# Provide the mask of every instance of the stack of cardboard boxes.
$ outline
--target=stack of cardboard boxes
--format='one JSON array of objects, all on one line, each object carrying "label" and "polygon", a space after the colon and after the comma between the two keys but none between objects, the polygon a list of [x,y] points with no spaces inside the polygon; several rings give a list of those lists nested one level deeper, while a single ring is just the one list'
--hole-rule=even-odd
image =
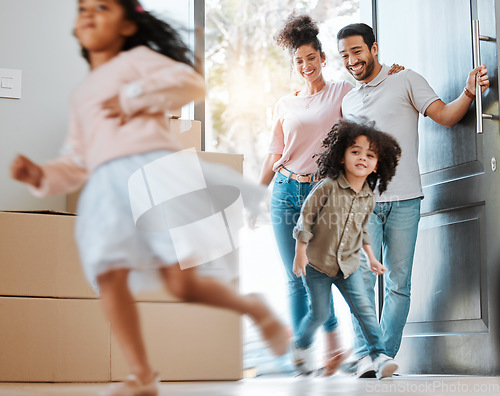
[{"label": "stack of cardboard boxes", "polygon": [[[29,382],[101,382],[121,380],[129,373],[126,363],[105,319],[96,295],[85,279],[80,265],[74,238],[75,216],[60,213],[40,212],[0,212],[0,264],[0,381]],[[229,311],[180,302],[166,291],[137,295],[138,303],[147,350],[153,367],[160,372],[161,379],[173,381],[192,380],[236,380],[242,378],[242,340],[240,316]],[[185,147],[201,148],[201,122],[171,118],[170,122],[173,132],[178,134]],[[205,160],[224,164],[242,172],[243,155],[202,152],[200,156]],[[75,213],[78,193],[68,196],[67,212]]]}]

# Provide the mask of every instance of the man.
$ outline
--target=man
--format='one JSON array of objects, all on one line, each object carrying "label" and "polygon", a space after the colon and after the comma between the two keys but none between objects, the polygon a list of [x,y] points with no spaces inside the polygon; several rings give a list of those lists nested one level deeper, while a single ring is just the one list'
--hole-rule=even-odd
[{"label": "man", "polygon": [[[449,105],[442,102],[423,77],[411,70],[405,70],[396,74],[388,75],[388,67],[379,63],[377,56],[379,49],[371,27],[362,23],[349,25],[341,29],[337,34],[338,49],[347,70],[357,81],[356,87],[343,98],[342,109],[343,117],[356,119],[362,117],[375,122],[378,129],[391,134],[397,139],[402,149],[402,156],[395,175],[386,192],[379,197],[368,226],[374,252],[379,260],[383,247],[383,263],[389,270],[384,274],[385,294],[380,324],[388,356],[394,357],[398,352],[410,305],[410,292],[412,265],[420,215],[420,202],[423,197],[418,162],[418,119],[421,114],[444,126],[451,127],[463,118],[475,97],[476,74],[483,91],[490,85],[485,65],[476,68],[470,72],[463,93]],[[357,356],[363,358],[358,361],[358,377],[374,377],[373,365],[357,322],[353,317],[353,324],[356,335],[355,346]],[[365,262],[360,265],[371,301],[375,301],[374,291],[375,279]]]}]

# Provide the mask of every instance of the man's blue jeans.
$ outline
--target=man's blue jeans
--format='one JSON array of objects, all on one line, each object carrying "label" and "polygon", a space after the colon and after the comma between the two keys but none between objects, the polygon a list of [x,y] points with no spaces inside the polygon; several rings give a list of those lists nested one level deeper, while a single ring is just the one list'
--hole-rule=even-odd
[{"label": "man's blue jeans", "polygon": [[[299,218],[301,207],[307,196],[314,186],[314,183],[302,183],[285,176],[281,173],[277,173],[274,184],[271,201],[271,217],[275,236],[279,252],[284,265],[288,281],[290,310],[291,316],[293,333],[297,335],[301,322],[308,312],[309,300],[304,282],[303,277],[299,278],[292,272],[295,253],[295,240],[293,237],[293,230]],[[338,325],[333,308],[333,299],[331,293],[329,298],[331,314],[330,318],[325,322],[324,327],[325,332],[332,332]]]},{"label": "man's blue jeans", "polygon": [[[371,238],[371,246],[375,255],[389,270],[383,275],[384,283],[384,297],[380,323],[383,339],[388,356],[395,357],[399,349],[410,306],[411,275],[420,214],[421,198],[409,200],[377,203],[368,223],[368,231]],[[366,257],[362,253],[360,267],[370,301],[375,305],[375,296],[374,289],[376,278],[370,270],[366,262]],[[367,347],[356,318],[353,316],[352,320],[355,333],[355,340],[354,344],[356,354],[361,357],[367,354]]]},{"label": "man's blue jeans", "polygon": [[332,284],[335,284],[343,296],[349,307],[353,316],[359,320],[361,331],[367,341],[367,354],[375,358],[382,353],[386,354],[374,306],[366,294],[364,281],[360,271],[356,271],[345,280],[341,270],[336,276],[332,277],[318,271],[309,264],[306,268],[306,275],[305,279],[309,292],[311,303],[311,308],[307,316],[302,322],[296,343],[299,348],[307,348],[312,344],[314,335],[319,326],[328,318],[330,312],[329,305],[329,300]]}]

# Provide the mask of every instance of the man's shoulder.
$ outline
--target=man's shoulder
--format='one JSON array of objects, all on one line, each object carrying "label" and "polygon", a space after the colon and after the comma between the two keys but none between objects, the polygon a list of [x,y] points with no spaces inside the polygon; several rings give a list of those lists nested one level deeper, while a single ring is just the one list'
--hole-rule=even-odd
[{"label": "man's shoulder", "polygon": [[423,80],[425,81],[425,78],[419,73],[412,69],[406,69],[394,74],[392,74],[387,76],[387,80],[390,81],[395,82],[395,81],[412,83],[415,82]]},{"label": "man's shoulder", "polygon": [[413,90],[413,87],[419,86],[423,85],[428,84],[424,77],[417,72],[411,69],[406,69],[397,73],[389,75],[379,84],[375,86],[376,90],[384,92],[390,92],[394,94],[404,91]]}]

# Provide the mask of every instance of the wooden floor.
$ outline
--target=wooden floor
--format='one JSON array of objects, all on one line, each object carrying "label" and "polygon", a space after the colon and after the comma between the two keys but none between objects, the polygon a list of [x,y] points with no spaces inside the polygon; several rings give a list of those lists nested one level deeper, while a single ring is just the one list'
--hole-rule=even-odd
[{"label": "wooden floor", "polygon": [[[431,395],[435,396],[448,395],[461,395],[466,396],[481,395],[496,396],[500,395],[500,377],[468,377],[446,376],[402,376],[382,380],[368,379],[360,380],[350,376],[337,375],[329,378],[253,378],[235,382],[204,382],[162,383],[160,396],[190,396],[194,395],[213,396],[308,396],[337,395],[350,396],[379,395],[411,395],[416,396]],[[0,383],[0,396],[90,396],[95,395],[107,385],[105,384],[24,384]]]}]

